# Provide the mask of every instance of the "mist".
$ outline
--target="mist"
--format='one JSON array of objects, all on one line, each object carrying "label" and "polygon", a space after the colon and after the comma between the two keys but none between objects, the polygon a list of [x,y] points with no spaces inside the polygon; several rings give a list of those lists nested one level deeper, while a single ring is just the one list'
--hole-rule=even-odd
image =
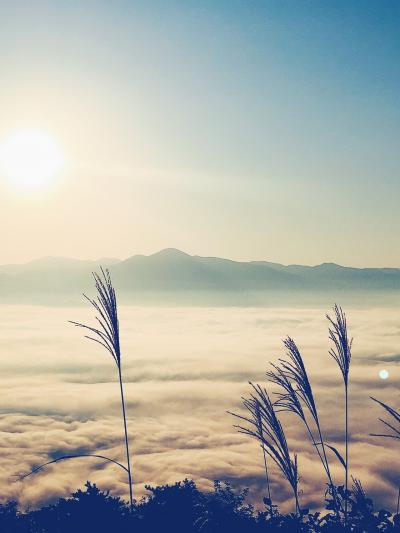
[{"label": "mist", "polygon": [[[265,487],[261,452],[257,444],[235,431],[233,418],[225,412],[240,409],[240,398],[249,391],[248,380],[263,384],[269,364],[283,355],[282,339],[288,334],[294,337],[302,352],[313,383],[327,441],[340,448],[342,444],[343,400],[338,370],[328,354],[329,345],[325,313],[321,308],[141,307],[122,306],[121,311],[121,333],[129,428],[133,458],[134,491],[137,498],[145,493],[144,485],[168,483],[187,477],[195,480],[201,488],[210,488],[214,479],[230,480],[236,486],[250,486],[250,500],[260,502]],[[113,362],[102,350],[82,338],[80,331],[68,324],[68,320],[90,321],[90,311],[84,307],[4,306],[0,307],[0,352],[2,372],[0,379],[0,444],[2,451],[0,478],[2,499],[17,498],[22,506],[37,506],[65,495],[89,479],[125,498],[128,488],[123,473],[94,459],[83,459],[57,464],[21,482],[12,477],[15,473],[28,471],[36,465],[67,453],[102,453],[116,459],[123,460],[123,439],[117,383]],[[384,446],[368,434],[380,427],[377,418],[382,414],[368,396],[375,396],[390,403],[397,394],[400,353],[400,311],[390,308],[346,308],[350,331],[355,340],[350,378],[350,472],[364,481],[367,492],[380,504],[393,507],[397,489],[391,466],[394,452],[386,441]],[[283,417],[292,451],[298,453],[303,505],[312,507],[322,500],[325,488],[322,472],[297,420],[288,415]],[[272,487],[274,500],[281,504],[283,510],[291,510],[289,488],[279,474],[272,469]],[[333,470],[335,481],[342,484],[343,470],[339,463]],[[387,381],[377,377],[381,368],[390,372]]]}]

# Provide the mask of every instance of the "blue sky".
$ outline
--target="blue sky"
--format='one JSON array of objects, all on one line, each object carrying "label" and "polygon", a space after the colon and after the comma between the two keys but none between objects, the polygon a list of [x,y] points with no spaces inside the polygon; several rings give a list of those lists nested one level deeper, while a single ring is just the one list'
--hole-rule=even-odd
[{"label": "blue sky", "polygon": [[358,266],[400,266],[398,197],[400,192],[399,165],[400,3],[393,1],[190,1],[138,2],[106,1],[11,2],[0,7],[1,84],[0,101],[3,118],[0,125],[0,142],[15,130],[30,126],[44,130],[60,141],[69,165],[57,186],[31,196],[15,192],[5,181],[0,186],[0,224],[11,229],[13,237],[6,242],[0,255],[0,262],[20,261],[43,255],[90,257],[109,255],[124,257],[172,246],[197,254],[313,264],[329,261]]}]

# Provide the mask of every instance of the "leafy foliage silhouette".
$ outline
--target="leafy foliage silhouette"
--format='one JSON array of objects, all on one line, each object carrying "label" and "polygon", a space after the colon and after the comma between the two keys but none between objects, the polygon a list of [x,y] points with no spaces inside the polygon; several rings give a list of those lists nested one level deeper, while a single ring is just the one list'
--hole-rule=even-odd
[{"label": "leafy foliage silhouette", "polygon": [[[295,514],[282,515],[275,506],[266,505],[265,510],[255,510],[253,506],[246,503],[247,490],[236,491],[228,482],[214,481],[214,491],[201,492],[193,481],[186,479],[171,485],[148,487],[149,495],[138,502],[134,501],[132,511],[128,503],[101,490],[94,484],[87,482],[84,490],[78,490],[68,498],[61,498],[54,504],[35,511],[19,512],[15,501],[0,505],[0,532],[5,533],[106,533],[113,531],[120,533],[159,533],[163,531],[175,533],[255,533],[269,531],[289,533],[331,533],[340,531],[357,533],[400,531],[400,517],[385,510],[374,511],[373,503],[365,494],[359,481],[353,479],[353,487],[348,498],[348,517],[346,527],[333,512],[332,500],[328,498],[326,502],[327,513],[311,513],[306,508]],[[338,497],[344,501],[346,496],[344,485],[336,488]]]}]

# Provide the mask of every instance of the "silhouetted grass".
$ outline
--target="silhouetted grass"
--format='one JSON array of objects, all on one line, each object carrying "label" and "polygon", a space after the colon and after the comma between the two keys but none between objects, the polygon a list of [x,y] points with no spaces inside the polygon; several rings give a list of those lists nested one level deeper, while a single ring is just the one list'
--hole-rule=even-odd
[{"label": "silhouetted grass", "polygon": [[342,374],[345,392],[345,489],[346,493],[345,502],[345,524],[347,520],[347,514],[348,508],[347,499],[349,468],[348,455],[349,441],[348,418],[348,400],[349,378],[349,374],[351,358],[351,354],[352,338],[350,341],[348,336],[346,316],[341,307],[335,304],[334,309],[335,319],[332,319],[328,314],[327,317],[331,325],[329,329],[329,337],[335,346],[328,352],[337,363]]},{"label": "silhouetted grass", "polygon": [[[305,426],[312,443],[319,457],[328,478],[328,486],[333,498],[336,512],[339,512],[335,488],[332,478],[326,451],[326,446],[322,432],[318,413],[311,384],[300,352],[296,344],[292,338],[288,337],[284,340],[284,345],[287,350],[287,354],[288,360],[280,359],[280,366],[272,364],[273,370],[266,372],[267,377],[270,382],[279,386],[281,389],[274,393],[278,398],[275,404],[280,410],[290,412],[298,416]],[[315,425],[318,437],[318,442],[316,439],[308,421],[303,405],[309,413]]]},{"label": "silhouetted grass", "polygon": [[255,406],[255,417],[257,426],[261,439],[261,446],[263,454],[264,466],[266,479],[268,499],[269,504],[271,513],[273,512],[273,506],[271,494],[269,476],[267,458],[267,452],[265,446],[263,442],[264,438],[264,434],[261,414],[260,409],[258,401]]},{"label": "silhouetted grass", "polygon": [[[400,440],[400,428],[395,428],[392,424],[381,418],[378,419],[392,432],[390,433],[381,433],[377,434],[372,432],[371,436],[395,439]],[[397,424],[400,424],[400,413],[390,406],[379,400],[373,397],[369,397],[374,401],[380,405],[393,419]],[[397,500],[397,514],[399,514],[400,506],[400,483],[399,486]]]},{"label": "silhouetted grass", "polygon": [[[372,433],[371,436],[382,437],[387,438],[400,439],[400,428],[396,428],[391,424],[379,417],[379,419],[382,423],[394,433],[376,434]],[[400,413],[390,406],[381,401],[374,398],[375,397],[369,397],[374,401],[384,408],[385,411],[393,418],[396,423],[400,424]]]},{"label": "silhouetted grass", "polygon": [[88,330],[91,334],[84,337],[99,344],[109,352],[116,364],[118,371],[124,432],[127,467],[115,460],[99,454],[88,454],[66,455],[45,463],[36,467],[28,473],[24,474],[19,474],[17,477],[22,480],[50,465],[61,461],[85,457],[91,457],[100,458],[116,465],[123,469],[127,474],[129,487],[130,505],[133,509],[132,477],[131,472],[128,435],[122,373],[120,338],[117,299],[109,271],[101,269],[101,275],[94,273],[93,274],[97,296],[94,300],[85,295],[86,300],[91,304],[97,313],[95,319],[97,322],[97,327],[91,326],[73,321],[70,322],[78,327]]},{"label": "silhouetted grass", "polygon": [[[293,462],[290,458],[283,428],[275,412],[284,411],[292,413],[302,421],[313,446],[316,450],[328,479],[328,492],[332,499],[330,504],[335,513],[338,522],[343,511],[345,526],[348,518],[348,500],[350,493],[348,485],[349,467],[348,461],[349,439],[348,416],[348,395],[352,340],[349,340],[346,317],[340,306],[334,305],[334,319],[327,315],[330,324],[329,331],[329,339],[334,343],[328,354],[337,362],[344,382],[345,396],[345,460],[335,447],[327,443],[324,439],[317,407],[312,388],[302,356],[295,342],[290,336],[283,341],[287,357],[279,359],[279,364],[272,364],[272,370],[267,371],[266,375],[269,382],[278,387],[274,393],[277,401],[272,402],[266,390],[259,385],[252,385],[254,391],[250,398],[242,401],[250,416],[234,415],[249,423],[248,427],[236,426],[240,432],[252,436],[265,443],[266,450],[279,467],[282,473],[291,485],[295,496],[296,508],[299,512],[297,458],[295,453]],[[344,487],[338,487],[334,484],[327,455],[327,449],[331,450],[344,468],[345,472]],[[354,494],[361,494],[362,486],[358,480],[354,480]],[[384,406],[390,414],[400,421],[400,416],[387,406]],[[258,409],[262,417],[261,432],[257,424]]]},{"label": "silhouetted grass", "polygon": [[257,385],[250,383],[253,389],[249,399],[243,398],[243,405],[249,414],[249,418],[235,413],[229,413],[234,416],[248,423],[248,426],[235,425],[239,432],[253,437],[257,439],[265,451],[275,463],[291,486],[294,495],[296,512],[300,511],[298,495],[298,475],[297,458],[296,454],[291,458],[285,434],[278,418],[272,402],[266,390]]},{"label": "silhouetted grass", "polygon": [[122,373],[122,368],[120,338],[118,312],[116,293],[112,283],[109,271],[101,269],[101,276],[96,273],[93,274],[97,296],[96,300],[83,295],[94,308],[98,314],[95,318],[98,324],[98,328],[75,322],[70,323],[90,331],[92,335],[86,335],[85,337],[99,344],[107,350],[113,358],[117,366],[120,389],[122,414],[123,420],[127,466],[130,500],[130,505],[133,506],[132,481],[129,447],[129,441],[127,429],[126,413]]}]

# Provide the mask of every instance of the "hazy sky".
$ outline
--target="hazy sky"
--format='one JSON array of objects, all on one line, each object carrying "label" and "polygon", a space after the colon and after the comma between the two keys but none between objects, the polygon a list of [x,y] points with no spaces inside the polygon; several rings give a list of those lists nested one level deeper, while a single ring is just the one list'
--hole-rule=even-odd
[{"label": "hazy sky", "polygon": [[33,191],[16,188],[5,175],[0,175],[1,263],[25,261],[45,254],[90,258],[105,256],[125,257],[173,246],[195,254],[313,264],[328,261],[357,266],[400,266],[399,154],[400,112],[400,4],[396,1],[281,1],[133,1],[16,1],[0,3],[0,145],[14,132],[34,128],[45,132],[58,142],[66,158],[65,171],[45,187]]}]

